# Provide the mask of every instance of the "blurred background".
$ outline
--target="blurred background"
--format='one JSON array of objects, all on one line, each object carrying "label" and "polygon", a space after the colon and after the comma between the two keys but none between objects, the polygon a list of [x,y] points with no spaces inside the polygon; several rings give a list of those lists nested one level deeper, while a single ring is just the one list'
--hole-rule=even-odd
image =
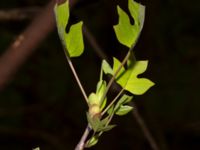
[{"label": "blurred background", "polygon": [[[7,1],[0,1],[0,150],[28,150],[40,146],[42,150],[72,150],[79,140],[87,124],[86,115],[87,107],[68,65],[58,37],[54,22],[54,17],[52,11],[52,7],[54,3],[47,0],[11,0]],[[149,60],[148,70],[142,75],[150,79],[157,84],[142,96],[134,96],[134,102],[137,107],[137,111],[151,134],[151,138],[156,147],[152,148],[152,144],[148,139],[147,134],[143,132],[141,124],[138,124],[138,117],[133,112],[123,117],[116,117],[113,122],[118,126],[111,131],[104,134],[97,145],[90,149],[99,150],[195,150],[200,149],[200,57],[200,0],[141,0],[140,2],[146,6],[146,18],[144,28],[138,43],[135,49],[135,55],[138,60]],[[73,9],[71,12],[70,23],[75,23],[83,19],[85,25],[90,31],[103,51],[95,51],[88,38],[84,37],[85,47],[85,52],[81,57],[73,59],[74,65],[85,88],[88,94],[95,91],[100,71],[101,57],[107,57],[111,63],[112,55],[122,60],[127,51],[127,48],[119,44],[115,36],[112,25],[117,24],[118,18],[116,10],[116,5],[120,5],[127,13],[127,0],[77,0],[76,1],[70,0]]]}]

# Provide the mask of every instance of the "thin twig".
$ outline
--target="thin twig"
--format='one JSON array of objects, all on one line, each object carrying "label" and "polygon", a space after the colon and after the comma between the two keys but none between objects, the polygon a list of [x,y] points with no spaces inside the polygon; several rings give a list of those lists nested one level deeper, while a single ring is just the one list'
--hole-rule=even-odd
[{"label": "thin twig", "polygon": [[68,51],[64,48],[65,55],[67,59],[69,65],[74,76],[79,87],[86,102],[88,105],[88,98],[86,93],[82,85],[77,73],[76,72],[76,71],[70,58]]},{"label": "thin twig", "polygon": [[124,91],[125,89],[123,87],[120,91],[112,101],[104,110],[101,114],[102,117],[108,110],[118,99]]},{"label": "thin twig", "polygon": [[75,149],[76,150],[83,150],[85,146],[85,142],[91,130],[92,130],[90,126],[88,125],[90,124],[88,124],[84,132],[84,133],[81,138]]},{"label": "thin twig", "polygon": [[107,87],[100,101],[101,105],[106,96],[110,88],[115,80],[116,77],[120,71],[123,66],[124,66],[131,54],[132,49],[131,47],[123,60],[121,64],[112,77],[108,83]]}]

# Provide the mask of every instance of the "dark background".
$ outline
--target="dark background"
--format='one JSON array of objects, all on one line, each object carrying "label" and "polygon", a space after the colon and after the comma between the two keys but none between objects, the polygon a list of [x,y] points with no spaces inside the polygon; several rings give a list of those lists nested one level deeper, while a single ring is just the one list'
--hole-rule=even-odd
[{"label": "dark background", "polygon": [[[135,55],[138,60],[149,60],[149,66],[144,76],[154,81],[157,84],[142,96],[135,96],[134,101],[137,105],[140,113],[153,136],[160,150],[196,150],[200,149],[200,81],[200,37],[200,0],[144,0],[140,2],[146,6],[146,18],[144,28],[138,43],[135,49]],[[40,146],[42,150],[70,150],[74,148],[81,136],[87,124],[85,112],[87,111],[87,107],[66,61],[57,33],[56,28],[23,65],[17,72],[12,80],[0,93],[0,150],[30,150],[35,147]],[[83,19],[85,24],[93,34],[104,51],[112,61],[112,56],[122,59],[126,52],[126,48],[118,43],[113,31],[112,25],[117,24],[117,18],[116,5],[118,4],[125,10],[127,10],[127,0],[80,0],[74,8],[70,20],[71,24]],[[114,121],[118,126],[111,131],[103,135],[99,142],[93,149],[98,150],[151,150],[149,143],[133,115],[131,113],[123,117],[118,117]],[[99,75],[101,59],[96,54],[85,38],[85,52],[81,57],[73,59],[76,68],[88,94],[95,90]],[[12,41],[28,26],[32,19],[26,19],[17,21],[9,20],[0,22],[0,54],[3,54]],[[37,6],[42,8],[46,5],[48,1],[32,0],[11,0],[7,1],[0,1],[0,9],[7,10],[18,8]]]}]

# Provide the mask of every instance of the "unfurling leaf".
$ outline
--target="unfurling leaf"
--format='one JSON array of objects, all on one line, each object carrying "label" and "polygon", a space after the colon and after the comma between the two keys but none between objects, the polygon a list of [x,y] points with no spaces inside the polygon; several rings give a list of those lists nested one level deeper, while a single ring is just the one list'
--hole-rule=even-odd
[{"label": "unfurling leaf", "polygon": [[98,137],[96,136],[92,136],[86,143],[85,147],[88,148],[89,148],[97,144],[98,142]]},{"label": "unfurling leaf", "polygon": [[69,12],[69,4],[68,0],[66,2],[59,5],[58,6],[57,2],[54,8],[54,9],[56,20],[57,27],[59,36],[61,41],[63,45],[63,46],[71,58],[72,57],[76,57],[80,56],[83,52],[84,48],[82,30],[82,21],[76,24],[71,26],[68,34],[65,30],[68,23],[70,13]]},{"label": "unfurling leaf", "polygon": [[113,70],[112,69],[106,60],[103,60],[102,63],[102,69],[105,74],[109,74],[113,75]]},{"label": "unfurling leaf", "polygon": [[89,105],[93,106],[91,105],[99,105],[99,100],[98,96],[94,93],[91,93],[89,96],[88,100],[90,101],[88,101]]},{"label": "unfurling leaf", "polygon": [[119,6],[117,7],[119,18],[119,22],[118,24],[114,26],[115,33],[119,42],[124,45],[130,48],[130,47],[136,43],[141,31],[143,26],[144,20],[145,7],[142,5],[132,0],[129,0],[128,5],[129,10],[133,19],[134,19],[134,25],[131,24],[129,17],[126,13],[126,12],[122,10]]},{"label": "unfurling leaf", "polygon": [[117,126],[115,125],[108,125],[106,126],[102,126],[98,128],[97,132],[105,132],[109,131],[115,127]]},{"label": "unfurling leaf", "polygon": [[110,117],[114,112],[114,106],[112,106],[107,110],[107,113]]},{"label": "unfurling leaf", "polygon": [[54,11],[56,20],[57,28],[59,36],[62,42],[62,44],[66,45],[65,44],[65,36],[66,32],[65,34],[65,29],[68,23],[69,15],[69,3],[67,0],[65,3],[58,5],[57,2],[54,8]]},{"label": "unfurling leaf", "polygon": [[128,103],[132,100],[133,96],[131,96],[124,94],[119,100],[116,105],[114,109],[115,113],[120,107],[120,106]]},{"label": "unfurling leaf", "polygon": [[102,102],[100,102],[103,95],[106,89],[106,81],[102,80],[100,80],[97,85],[96,92],[97,93],[92,93],[90,94],[88,100],[89,98],[89,102],[88,102],[90,106],[95,105],[99,107],[100,109],[101,107],[101,110],[105,107],[107,99],[106,98],[104,99],[102,104],[100,103]]},{"label": "unfurling leaf", "polygon": [[87,118],[88,122],[93,130],[95,131],[93,132],[103,132],[108,131],[115,127],[117,125],[108,125],[109,118],[110,116],[107,117],[101,120],[100,119],[98,116],[91,116],[88,112],[87,114]]},{"label": "unfurling leaf", "polygon": [[133,108],[133,107],[126,105],[121,105],[118,110],[117,110],[115,114],[121,116],[125,115],[130,112]]},{"label": "unfurling leaf", "polygon": [[96,116],[92,117],[89,113],[85,114],[87,115],[87,119],[89,124],[90,124],[91,127],[94,131],[95,133],[97,131],[100,125],[100,121],[99,117]]},{"label": "unfurling leaf", "polygon": [[123,105],[128,103],[132,100],[133,96],[131,96],[124,94],[119,100],[115,106],[114,109],[115,114],[119,115],[120,116],[125,115],[133,109],[133,107],[127,105]]},{"label": "unfurling leaf", "polygon": [[[100,80],[97,85],[96,94],[98,98],[99,102],[99,105],[101,100],[101,99],[106,89],[106,81],[102,80]],[[101,110],[105,107],[107,102],[107,98],[106,97],[103,101],[103,102],[100,107],[101,107]]]},{"label": "unfurling leaf", "polygon": [[105,132],[110,130],[114,128],[116,125],[108,125],[108,124],[110,117],[111,116],[107,116],[107,117],[101,120],[100,121],[98,128],[96,131],[97,132]]}]

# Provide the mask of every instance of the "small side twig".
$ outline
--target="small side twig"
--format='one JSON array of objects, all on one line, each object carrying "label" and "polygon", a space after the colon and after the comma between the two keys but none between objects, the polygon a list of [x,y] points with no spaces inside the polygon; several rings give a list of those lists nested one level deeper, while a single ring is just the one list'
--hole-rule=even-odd
[{"label": "small side twig", "polygon": [[115,97],[111,102],[104,110],[101,114],[102,117],[108,110],[118,99],[124,91],[126,89],[122,88],[121,90]]}]

